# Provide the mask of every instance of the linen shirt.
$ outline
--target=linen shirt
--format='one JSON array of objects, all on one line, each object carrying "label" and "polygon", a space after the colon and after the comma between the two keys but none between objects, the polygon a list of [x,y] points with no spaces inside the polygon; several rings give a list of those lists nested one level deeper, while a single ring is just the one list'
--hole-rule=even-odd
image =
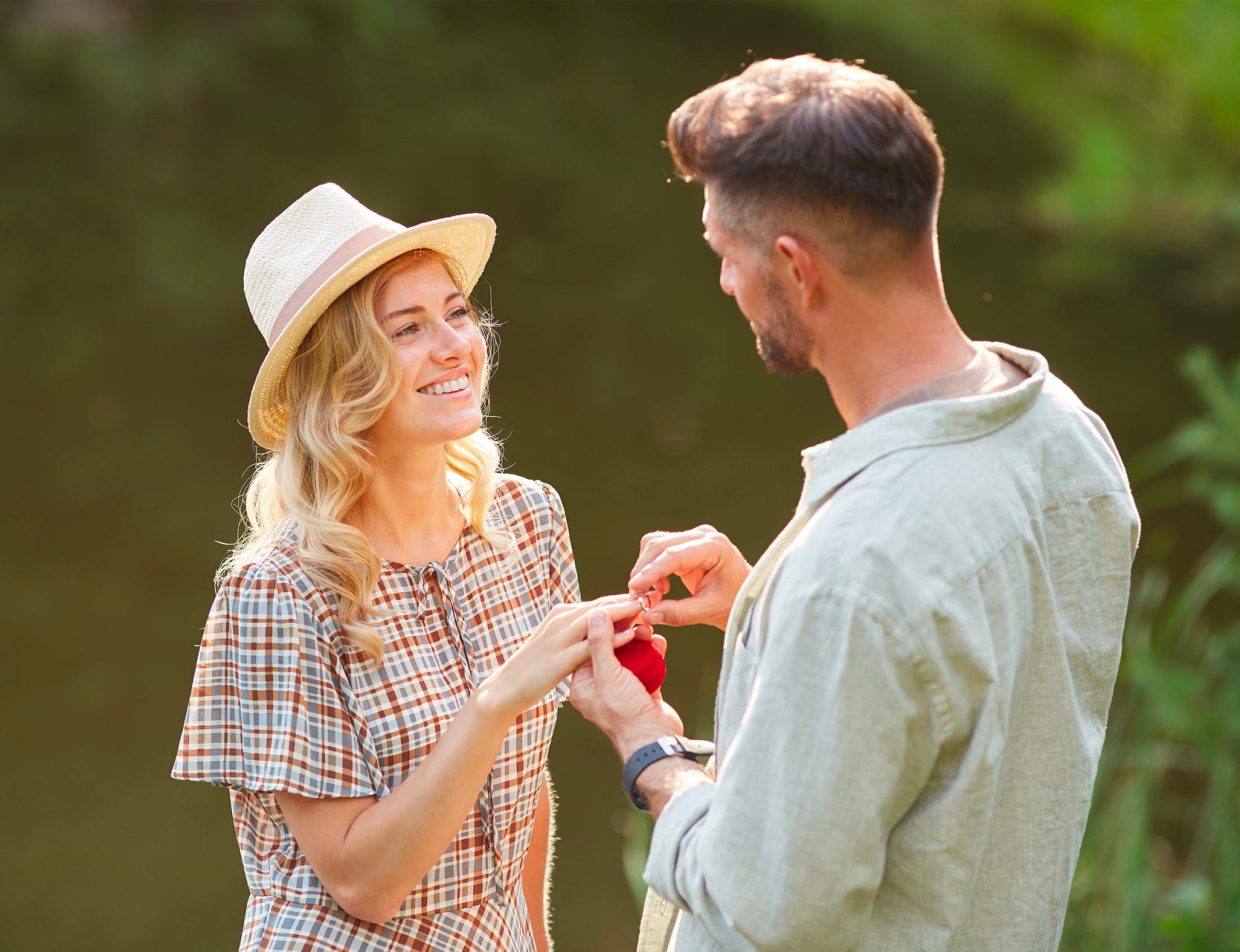
[{"label": "linen shirt", "polygon": [[739,593],[727,626],[716,712],[717,782],[684,790],[670,801],[655,826],[645,877],[653,889],[680,908],[675,950],[1055,950],[1092,793],[1118,663],[1139,522],[1122,464],[1103,423],[1031,351],[987,344],[1030,376],[998,393],[928,402],[896,409],[804,453],[806,483],[794,517],[763,555]]},{"label": "linen shirt", "polygon": [[447,559],[417,568],[383,560],[374,600],[385,654],[378,668],[341,635],[335,595],[317,586],[298,561],[292,523],[262,557],[222,583],[205,628],[173,777],[230,787],[234,825],[250,895],[240,948],[250,949],[381,950],[481,950],[533,952],[534,939],[520,882],[557,709],[567,693],[567,680],[521,716],[507,734],[483,789],[449,848],[386,924],[367,923],[345,913],[329,895],[302,852],[274,796],[279,790],[307,797],[385,797],[423,761],[477,685],[501,665],[555,605],[578,598],[577,576],[559,495],[548,485],[500,475],[489,520],[511,531],[514,549],[501,552],[468,526]]}]

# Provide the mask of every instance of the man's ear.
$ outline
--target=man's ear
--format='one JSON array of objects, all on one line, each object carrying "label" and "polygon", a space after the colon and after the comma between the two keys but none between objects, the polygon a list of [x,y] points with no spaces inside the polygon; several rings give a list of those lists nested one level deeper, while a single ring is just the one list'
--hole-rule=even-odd
[{"label": "man's ear", "polygon": [[803,309],[809,308],[817,297],[825,291],[825,261],[817,249],[796,236],[785,234],[775,238],[772,257],[772,265],[777,278],[784,287],[791,299],[796,300]]}]

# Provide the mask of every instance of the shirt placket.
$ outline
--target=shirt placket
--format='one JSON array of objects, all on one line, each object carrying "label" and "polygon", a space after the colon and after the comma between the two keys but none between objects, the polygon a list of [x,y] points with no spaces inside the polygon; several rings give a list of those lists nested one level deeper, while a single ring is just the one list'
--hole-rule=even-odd
[{"label": "shirt placket", "polygon": [[[477,647],[471,643],[461,622],[455,592],[455,588],[447,571],[435,563],[426,567],[425,577],[438,588],[449,634],[459,656],[470,694],[475,692],[479,685]],[[479,800],[479,810],[485,845],[492,855],[494,863],[491,878],[491,887],[494,899],[503,903],[504,893],[501,877],[502,859],[495,829],[493,779],[495,774],[493,767],[485,779]]]}]

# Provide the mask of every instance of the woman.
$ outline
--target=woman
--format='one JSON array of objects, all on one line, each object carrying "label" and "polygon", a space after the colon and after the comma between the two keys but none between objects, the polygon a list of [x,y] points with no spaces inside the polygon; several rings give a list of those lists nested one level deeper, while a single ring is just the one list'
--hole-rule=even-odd
[{"label": "woman", "polygon": [[588,609],[602,608],[629,641],[638,604],[623,596],[577,606],[576,575],[561,503],[549,485],[496,473],[499,450],[480,424],[489,368],[484,323],[467,300],[491,251],[495,224],[485,215],[464,215],[406,228],[371,212],[336,185],[317,186],[278,216],[257,239],[246,262],[245,296],[270,348],[250,397],[249,426],[255,441],[274,452],[259,466],[246,495],[247,532],[220,570],[218,594],[206,625],[173,777],[229,786],[236,832],[250,892],[240,948],[542,950],[549,946],[543,912],[550,809],[545,756],[568,674],[589,658],[584,639]]}]

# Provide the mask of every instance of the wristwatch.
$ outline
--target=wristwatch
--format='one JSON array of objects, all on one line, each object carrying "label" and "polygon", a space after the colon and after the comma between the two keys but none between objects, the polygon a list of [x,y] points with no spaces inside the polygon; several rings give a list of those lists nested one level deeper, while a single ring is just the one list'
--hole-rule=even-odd
[{"label": "wristwatch", "polygon": [[708,757],[714,753],[714,744],[709,741],[688,739],[682,736],[669,735],[661,737],[654,742],[640,748],[631,755],[623,767],[621,777],[621,785],[629,799],[638,809],[645,811],[649,810],[649,804],[645,797],[636,790],[636,782],[641,773],[652,764],[671,756],[677,756],[689,759]]}]

